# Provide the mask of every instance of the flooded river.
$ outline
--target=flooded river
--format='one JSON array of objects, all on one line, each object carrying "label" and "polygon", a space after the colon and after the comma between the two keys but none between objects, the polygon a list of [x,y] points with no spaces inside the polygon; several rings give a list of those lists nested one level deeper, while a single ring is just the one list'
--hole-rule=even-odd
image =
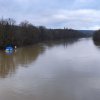
[{"label": "flooded river", "polygon": [[21,48],[16,49],[14,53],[10,54],[6,54],[5,52],[1,51],[0,52],[0,100],[100,100],[100,48],[94,44],[91,38],[87,39],[80,39],[65,41],[54,41],[38,44],[33,46],[29,46]]}]

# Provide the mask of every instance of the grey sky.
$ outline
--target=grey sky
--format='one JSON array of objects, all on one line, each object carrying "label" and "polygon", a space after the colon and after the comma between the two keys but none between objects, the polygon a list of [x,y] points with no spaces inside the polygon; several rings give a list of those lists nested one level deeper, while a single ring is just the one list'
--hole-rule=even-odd
[{"label": "grey sky", "polygon": [[65,27],[77,29],[99,29],[100,27],[100,5],[99,7],[100,1],[98,0],[0,0],[0,16],[6,18],[14,18],[17,22],[18,23],[24,20],[28,20],[30,22],[35,25],[42,25],[51,28],[61,28]]}]

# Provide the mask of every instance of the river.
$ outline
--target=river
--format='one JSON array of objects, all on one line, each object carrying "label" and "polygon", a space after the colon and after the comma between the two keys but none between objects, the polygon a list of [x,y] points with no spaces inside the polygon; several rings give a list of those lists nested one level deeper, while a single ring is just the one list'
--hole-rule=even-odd
[{"label": "river", "polygon": [[92,40],[91,38],[83,39],[85,38],[81,39],[78,39],[66,41],[63,40],[59,41],[53,41],[37,44],[36,45],[19,48],[18,48],[11,54],[7,54],[3,51],[0,51],[0,100],[100,100],[100,47],[95,45]]}]

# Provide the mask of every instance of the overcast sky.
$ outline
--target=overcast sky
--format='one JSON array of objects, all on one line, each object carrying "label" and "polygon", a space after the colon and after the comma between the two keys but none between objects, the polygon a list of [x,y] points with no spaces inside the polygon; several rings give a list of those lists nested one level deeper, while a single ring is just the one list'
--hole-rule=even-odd
[{"label": "overcast sky", "polygon": [[100,27],[100,0],[0,0],[0,17],[9,18],[14,18],[16,21],[18,23],[24,20],[28,20],[30,22],[35,25],[41,25],[45,26],[49,28],[61,28],[65,27],[77,29],[94,29],[92,30],[99,29]]}]

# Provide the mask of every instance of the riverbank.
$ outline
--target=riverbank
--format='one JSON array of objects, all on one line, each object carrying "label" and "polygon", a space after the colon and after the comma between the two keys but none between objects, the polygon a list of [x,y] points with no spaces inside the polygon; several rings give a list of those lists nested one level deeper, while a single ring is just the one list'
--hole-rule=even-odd
[{"label": "riverbank", "polygon": [[39,43],[45,41],[56,40],[67,39],[76,38],[87,37],[87,35],[79,31],[72,29],[65,28],[63,29],[47,29],[46,27],[42,26],[35,26],[28,22],[29,21],[24,21],[22,22],[18,25],[16,25],[14,20],[9,18],[10,19],[1,19],[0,22],[0,49],[5,49],[5,47],[7,47],[9,45],[20,47],[23,46],[31,45],[37,43]]}]

